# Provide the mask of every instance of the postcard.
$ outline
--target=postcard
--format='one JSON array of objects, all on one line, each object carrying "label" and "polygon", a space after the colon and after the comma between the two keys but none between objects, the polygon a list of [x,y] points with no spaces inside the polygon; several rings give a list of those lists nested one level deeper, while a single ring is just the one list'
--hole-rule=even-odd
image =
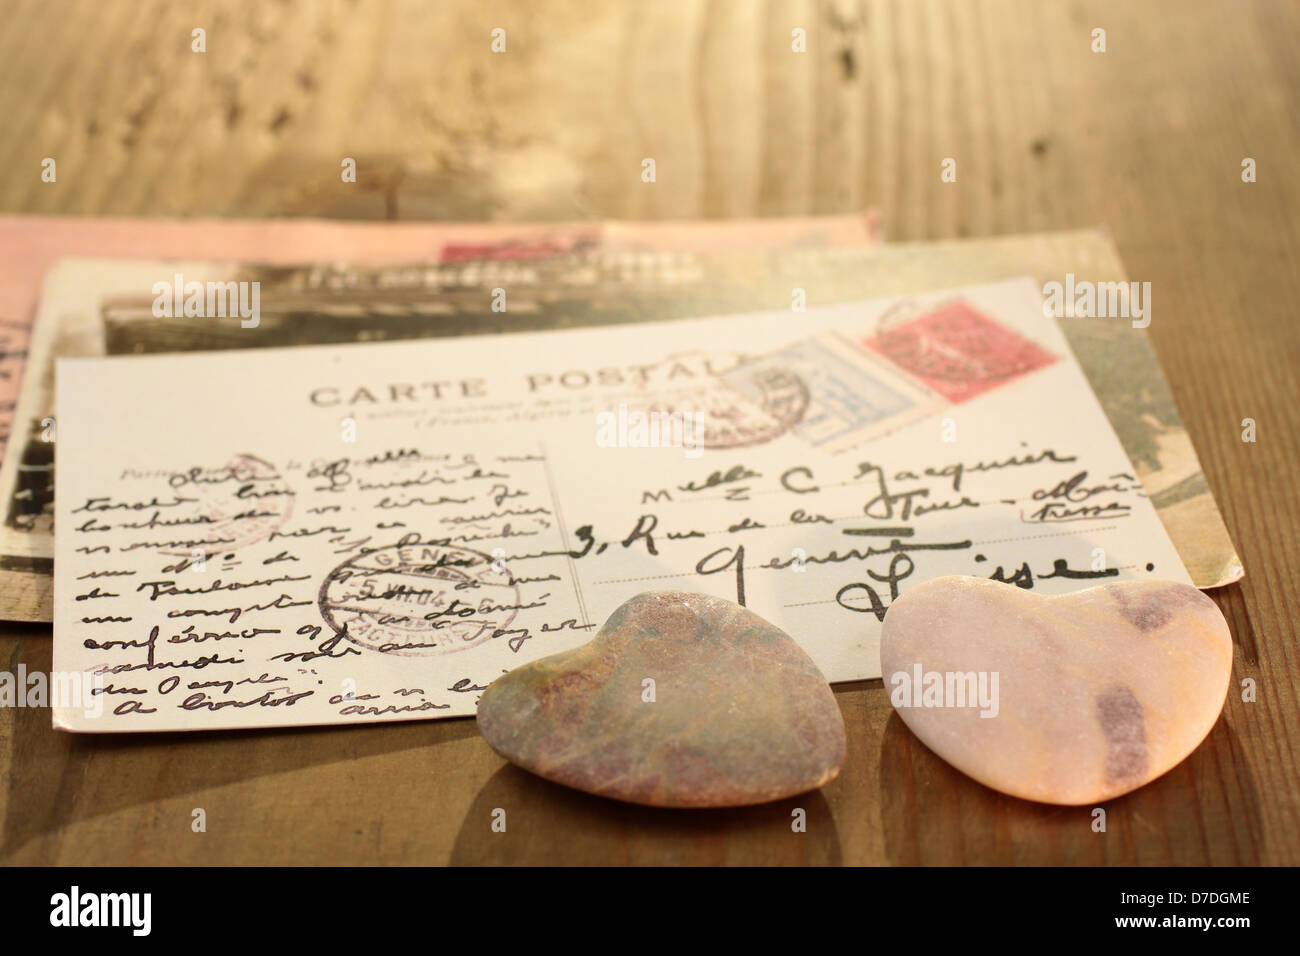
[{"label": "postcard", "polygon": [[54,670],[83,691],[55,704],[55,725],[75,731],[183,730],[344,723],[470,715],[483,688],[511,667],[586,642],[617,605],[643,590],[698,590],[741,602],[792,634],[832,682],[879,677],[879,625],[894,598],[940,574],[974,574],[1052,593],[1142,576],[1190,579],[1056,321],[1044,314],[1039,284],[1027,278],[943,292],[806,310],[426,341],[61,360],[58,364]]},{"label": "postcard", "polygon": [[[0,529],[0,619],[50,620],[50,574],[48,518],[52,465],[45,421],[50,415],[51,344],[72,354],[98,354],[114,345],[89,335],[57,305],[47,324],[59,324],[52,337],[37,334],[33,378],[20,411],[18,400],[45,269],[66,257],[82,256],[225,260],[242,257],[268,265],[347,262],[352,269],[365,264],[420,261],[464,269],[471,263],[563,258],[623,257],[631,261],[683,253],[777,248],[808,249],[844,244],[867,245],[881,241],[879,218],[872,210],[857,214],[756,219],[542,223],[341,222],[312,219],[234,220],[190,220],[32,216],[0,216],[0,454],[4,453],[16,418],[20,460],[11,467],[12,480],[0,497],[7,505]],[[355,329],[357,339],[368,338],[365,329]],[[187,348],[183,335],[177,347]]]},{"label": "postcard", "polygon": [[[802,294],[810,307],[927,290],[942,285],[958,285],[1031,274],[1048,288],[1077,276],[1099,288],[1126,281],[1110,238],[1098,230],[974,240],[706,255],[662,251],[663,234],[644,229],[603,239],[599,249],[556,258],[529,258],[537,247],[505,239],[444,249],[441,263],[376,267],[315,264],[299,267],[192,265],[200,277],[260,282],[262,319],[252,335],[239,317],[154,315],[152,283],[174,273],[174,263],[66,261],[51,271],[15,423],[15,452],[0,470],[0,618],[50,620],[53,499],[53,359],[58,355],[126,354],[485,334],[780,309]],[[1243,570],[1144,328],[1124,319],[1077,315],[1071,310],[1058,321],[1198,588],[1214,588],[1240,579]],[[820,228],[798,234],[797,243],[838,242],[844,230]],[[509,293],[505,302],[493,295],[494,288]],[[461,253],[490,258],[461,260]]]}]

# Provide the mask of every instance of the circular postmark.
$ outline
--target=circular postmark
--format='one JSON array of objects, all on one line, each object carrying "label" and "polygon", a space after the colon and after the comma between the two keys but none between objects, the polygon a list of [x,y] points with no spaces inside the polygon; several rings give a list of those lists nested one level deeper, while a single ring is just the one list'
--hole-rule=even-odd
[{"label": "circular postmark", "polygon": [[366,551],[337,566],[323,581],[318,596],[319,611],[331,628],[362,648],[401,656],[429,656],[469,649],[509,629],[519,607],[519,591],[501,560],[470,549],[438,542],[421,541],[414,533],[391,545]]},{"label": "circular postmark", "polygon": [[197,467],[173,474],[168,481],[172,491],[178,498],[184,498],[187,508],[167,521],[172,530],[184,529],[194,536],[184,541],[175,536],[157,549],[164,554],[191,558],[198,551],[207,556],[234,551],[266,540],[287,522],[293,513],[294,491],[288,487],[275,467],[264,459],[248,454],[239,454],[223,465],[211,468]]},{"label": "circular postmark", "polygon": [[720,377],[726,387],[712,391],[706,397],[705,414],[702,421],[700,443],[703,447],[715,449],[737,448],[763,444],[779,437],[804,420],[810,401],[809,387],[796,372],[780,363],[761,360],[739,366]]},{"label": "circular postmark", "polygon": [[682,442],[662,440],[661,444],[683,444],[704,449],[728,449],[759,445],[774,440],[802,422],[811,401],[807,384],[778,354],[757,358],[735,353],[722,362],[717,357],[682,352],[660,363],[660,379],[649,378],[644,387],[655,392],[643,408],[651,428],[676,426],[680,420]]}]

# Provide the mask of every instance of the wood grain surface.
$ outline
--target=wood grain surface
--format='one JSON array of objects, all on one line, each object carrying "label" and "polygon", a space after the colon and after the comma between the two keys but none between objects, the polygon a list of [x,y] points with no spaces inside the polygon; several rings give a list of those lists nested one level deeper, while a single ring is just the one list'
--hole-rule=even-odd
[{"label": "wood grain surface", "polygon": [[[467,719],[342,729],[92,738],[53,732],[48,710],[0,709],[0,860],[12,863],[397,863],[1300,864],[1300,598],[1298,385],[1300,273],[1300,8],[1282,0],[1074,0],[956,0],[434,3],[303,0],[176,4],[155,0],[10,0],[0,21],[0,210],[7,212],[439,219],[663,218],[828,213],[877,206],[892,240],[974,236],[1107,224],[1134,280],[1152,282],[1152,337],[1247,571],[1244,583],[1214,593],[1235,634],[1234,689],[1215,731],[1187,761],[1153,784],[1107,805],[1108,831],[1093,833],[1091,808],[1051,808],[1004,797],[961,776],[916,741],[893,713],[879,680],[837,688],[850,742],[844,773],[822,791],[763,808],[685,813],[630,807],[568,791],[502,764]],[[0,626],[0,670],[50,668],[48,626]],[[340,183],[340,161],[357,159],[358,183]],[[1246,677],[1257,682],[1257,701],[1244,703],[1237,686]],[[807,809],[807,833],[790,831],[793,807]],[[507,53],[490,52],[492,28],[506,29]],[[642,158],[656,159],[657,183],[640,181]],[[45,156],[57,159],[57,183],[40,181]],[[207,53],[191,52],[191,30],[206,29]],[[1258,182],[1242,183],[1243,157],[1257,161]],[[944,158],[957,160],[957,182],[940,182]],[[493,809],[507,810],[507,833],[491,832]],[[806,29],[807,53],[791,51],[792,29]],[[1106,29],[1107,52],[1090,51],[1095,27]],[[1257,421],[1258,442],[1240,440],[1246,417]],[[206,810],[207,832],[191,832],[193,809]]]}]

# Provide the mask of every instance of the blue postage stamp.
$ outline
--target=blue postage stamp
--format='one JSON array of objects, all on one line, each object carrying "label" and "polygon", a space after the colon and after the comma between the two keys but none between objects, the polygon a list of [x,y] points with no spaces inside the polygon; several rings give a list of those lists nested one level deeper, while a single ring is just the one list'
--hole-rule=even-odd
[{"label": "blue postage stamp", "polygon": [[809,398],[805,413],[791,431],[813,446],[834,453],[895,429],[935,410],[941,403],[936,396],[903,378],[865,350],[857,349],[831,331],[801,341],[738,366],[718,376],[724,383],[755,403],[761,399],[762,383],[777,374],[794,375],[805,384]]}]

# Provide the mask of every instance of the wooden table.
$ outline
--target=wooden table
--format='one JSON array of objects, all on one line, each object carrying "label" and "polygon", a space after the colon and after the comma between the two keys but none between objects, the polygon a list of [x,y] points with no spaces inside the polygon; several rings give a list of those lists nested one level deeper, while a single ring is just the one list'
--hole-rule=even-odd
[{"label": "wooden table", "polygon": [[[1299,413],[1300,157],[1300,10],[1283,0],[808,2],[388,2],[193,3],[19,0],[0,19],[0,210],[12,212],[441,219],[657,218],[828,213],[878,206],[890,239],[972,236],[1109,224],[1133,280],[1152,282],[1155,320],[1149,329],[1248,573],[1243,583],[1214,593],[1235,634],[1234,692],[1209,740],[1169,775],[1108,806],[1108,832],[1093,833],[1090,809],[1035,806],[984,789],[937,760],[900,725],[878,680],[836,689],[850,735],[848,765],[834,784],[793,801],[735,812],[659,813],[572,793],[503,764],[465,719],[362,728],[99,738],[54,733],[48,710],[0,709],[0,860],[21,863],[810,863],[1185,864],[1300,863],[1300,599]],[[50,669],[49,627],[2,625],[0,669]],[[352,189],[339,184],[343,156],[366,173]],[[58,157],[58,185],[40,182],[42,157]],[[1258,701],[1245,704],[1235,688],[1247,676],[1258,682]],[[791,833],[792,807],[808,810],[807,834]],[[642,158],[656,158],[657,183],[640,182]],[[940,162],[957,159],[957,183],[940,182]],[[508,809],[508,833],[491,832],[491,812]],[[506,29],[507,53],[490,52],[492,28]],[[191,30],[206,28],[206,54],[191,52]],[[1241,419],[1257,421],[1258,442],[1242,443]],[[792,29],[806,30],[807,53],[791,51]],[[1256,160],[1258,182],[1242,182],[1243,158]],[[206,810],[207,832],[191,831],[193,809]],[[1092,52],[1094,27],[1106,30],[1106,52]]]}]

